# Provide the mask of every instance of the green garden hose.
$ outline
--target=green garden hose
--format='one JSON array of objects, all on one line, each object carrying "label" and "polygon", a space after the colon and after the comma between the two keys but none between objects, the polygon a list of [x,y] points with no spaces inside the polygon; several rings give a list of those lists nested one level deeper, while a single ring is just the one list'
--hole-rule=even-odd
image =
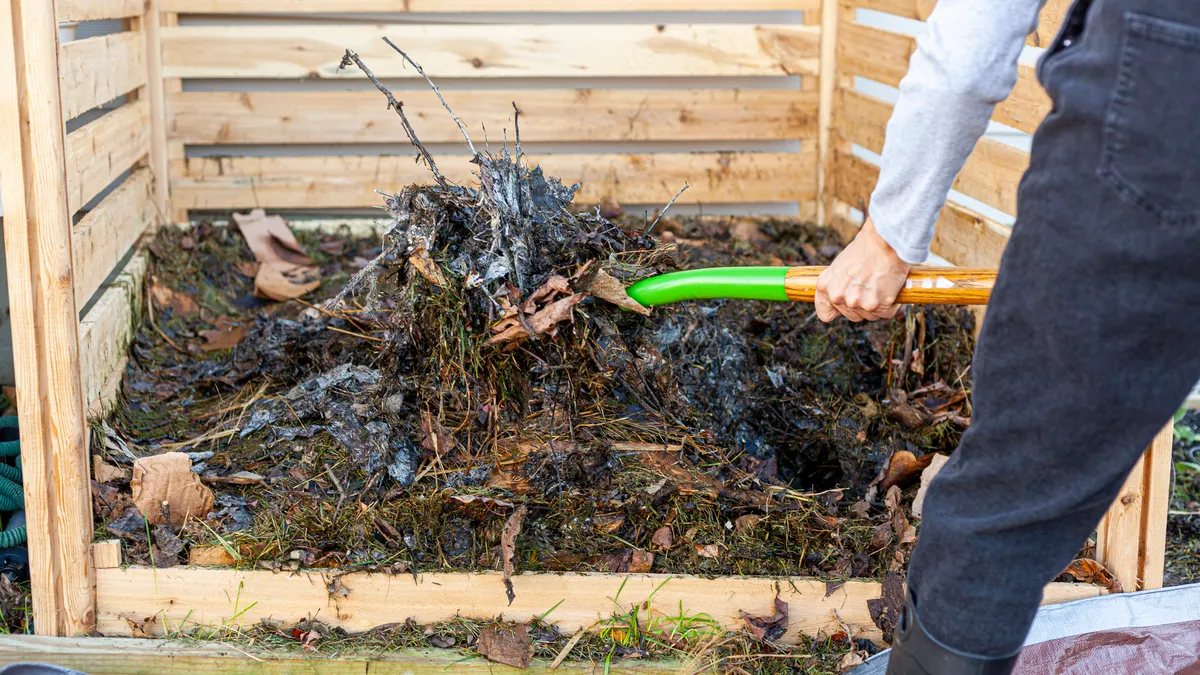
[{"label": "green garden hose", "polygon": [[[16,457],[16,466],[0,462],[0,511],[13,512],[24,510],[24,496],[22,484],[22,473],[20,467],[20,439],[0,442],[0,457]],[[18,546],[26,542],[27,532],[25,525],[0,531],[0,549]],[[0,417],[0,428],[17,428],[19,419],[15,416]]]}]

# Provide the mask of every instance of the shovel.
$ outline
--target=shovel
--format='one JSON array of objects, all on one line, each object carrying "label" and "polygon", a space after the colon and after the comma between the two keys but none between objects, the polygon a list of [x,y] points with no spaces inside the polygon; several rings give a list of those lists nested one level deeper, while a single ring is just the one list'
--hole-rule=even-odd
[{"label": "shovel", "polygon": [[[776,267],[732,267],[701,269],[671,273],[643,279],[628,288],[627,293],[633,300],[646,307],[669,304],[689,300],[716,299],[739,299],[790,302],[812,302],[815,297],[818,276],[827,268],[818,266]],[[996,278],[996,270],[947,267],[913,267],[896,302],[903,304],[986,305]]]}]

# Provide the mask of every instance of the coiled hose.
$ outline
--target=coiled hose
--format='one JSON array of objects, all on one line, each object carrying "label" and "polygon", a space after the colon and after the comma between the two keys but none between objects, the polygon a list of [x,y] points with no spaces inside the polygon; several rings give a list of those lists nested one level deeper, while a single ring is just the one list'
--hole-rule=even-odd
[{"label": "coiled hose", "polygon": [[[24,510],[24,497],[20,464],[20,440],[0,441],[0,458],[14,458],[16,466],[0,461],[0,511],[11,512]],[[0,549],[14,547],[25,543],[27,536],[26,526],[22,525],[15,528],[0,531]],[[14,416],[0,417],[0,429],[15,429],[18,425],[18,418]]]}]

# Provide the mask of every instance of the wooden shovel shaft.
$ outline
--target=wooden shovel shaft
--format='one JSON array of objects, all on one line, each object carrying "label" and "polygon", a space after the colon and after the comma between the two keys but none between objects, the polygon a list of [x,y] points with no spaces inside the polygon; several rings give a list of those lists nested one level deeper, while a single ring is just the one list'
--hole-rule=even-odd
[{"label": "wooden shovel shaft", "polygon": [[[946,267],[913,267],[896,302],[903,304],[987,305],[996,277],[996,270]],[[785,286],[788,299],[795,302],[811,302],[815,299],[817,279],[826,267],[791,267],[786,273]]]}]

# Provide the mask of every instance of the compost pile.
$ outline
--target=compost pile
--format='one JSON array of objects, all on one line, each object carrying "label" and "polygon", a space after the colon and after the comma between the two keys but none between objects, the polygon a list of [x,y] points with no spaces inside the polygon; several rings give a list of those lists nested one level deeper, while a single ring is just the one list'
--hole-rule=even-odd
[{"label": "compost pile", "polygon": [[[515,149],[475,154],[478,188],[447,182],[388,93],[433,179],[382,197],[389,222],[380,235],[300,232],[298,244],[321,280],[291,278],[303,297],[276,303],[262,275],[265,263],[237,228],[202,225],[186,232],[165,228],[151,246],[150,309],[141,320],[117,409],[97,427],[95,500],[100,529],[123,539],[131,561],[164,566],[186,562],[284,568],[350,566],[405,570],[583,570],[815,575],[833,579],[881,575],[900,570],[917,534],[907,505],[934,453],[951,451],[969,419],[967,370],[972,346],[970,314],[954,309],[910,308],[902,320],[875,325],[823,324],[803,305],[710,301],[646,310],[628,298],[623,288],[639,279],[685,266],[828,263],[839,249],[832,233],[789,220],[633,218],[572,202],[576,191],[529,164],[521,153],[518,118]],[[158,513],[143,462],[170,452],[188,453],[192,472],[214,497],[186,514]]]}]

